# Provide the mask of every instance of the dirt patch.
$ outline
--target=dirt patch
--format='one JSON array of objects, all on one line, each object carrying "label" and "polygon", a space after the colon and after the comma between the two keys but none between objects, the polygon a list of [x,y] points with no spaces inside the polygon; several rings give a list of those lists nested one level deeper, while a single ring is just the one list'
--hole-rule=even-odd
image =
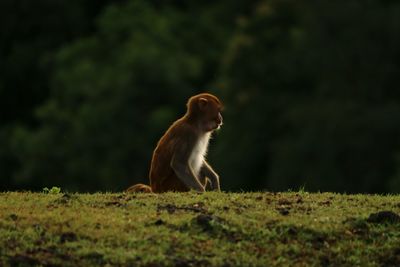
[{"label": "dirt patch", "polygon": [[128,201],[137,199],[137,196],[132,194],[128,195],[127,194],[124,198],[125,201]]},{"label": "dirt patch", "polygon": [[18,215],[14,214],[11,214],[6,218],[13,221],[17,221],[19,219]]},{"label": "dirt patch", "polygon": [[266,197],[265,200],[266,204],[269,205],[274,202],[274,199],[270,197]]},{"label": "dirt patch", "polygon": [[230,207],[228,206],[223,206],[222,209],[224,211],[229,211],[230,209]]},{"label": "dirt patch", "polygon": [[304,205],[304,200],[302,196],[298,194],[291,198],[279,198],[275,203],[275,210],[280,214],[284,216],[285,216],[289,215],[292,211],[297,212],[304,212],[308,215],[309,215],[311,211],[310,207]]},{"label": "dirt patch", "polygon": [[292,208],[283,206],[281,207],[277,207],[276,209],[281,215],[285,216],[289,215],[290,211],[290,209]]},{"label": "dirt patch", "polygon": [[107,201],[103,202],[96,202],[91,205],[91,206],[100,208],[109,207],[126,208],[129,206],[127,205],[145,206],[147,205],[145,201],[138,201],[138,199],[136,195],[130,194],[126,195],[124,194],[121,194],[114,196],[107,199]]},{"label": "dirt patch", "polygon": [[304,202],[302,197],[301,196],[297,196],[297,198],[295,202],[297,203],[295,204],[302,204]]},{"label": "dirt patch", "polygon": [[292,201],[291,201],[287,199],[282,198],[278,200],[277,205],[275,208],[281,215],[285,216],[289,215],[290,211],[292,207]]},{"label": "dirt patch", "polygon": [[[131,196],[129,195],[123,194],[120,194],[113,196],[112,199],[117,200],[126,200],[127,198],[131,198]],[[136,196],[132,197],[135,198],[136,198]]]},{"label": "dirt patch", "polygon": [[282,205],[280,206],[285,205],[290,205],[288,206],[292,205],[292,202],[290,200],[286,199],[279,199],[278,201],[278,205]]},{"label": "dirt patch", "polygon": [[258,196],[254,199],[257,201],[262,201],[263,200],[263,196]]},{"label": "dirt patch", "polygon": [[73,242],[78,240],[78,238],[76,234],[72,232],[65,232],[60,235],[60,243]]},{"label": "dirt patch", "polygon": [[329,206],[333,203],[329,200],[325,200],[327,201],[318,202],[318,205],[325,206]]},{"label": "dirt patch", "polygon": [[154,224],[156,226],[165,225],[166,224],[164,220],[160,219],[159,219],[155,221]]},{"label": "dirt patch", "polygon": [[379,212],[370,214],[370,215],[367,220],[367,222],[380,224],[389,223],[400,223],[400,216],[397,214],[391,211],[381,211]]},{"label": "dirt patch", "polygon": [[184,211],[191,212],[208,214],[209,213],[207,209],[205,207],[204,203],[200,202],[192,204],[181,206],[177,206],[173,204],[159,205],[157,207],[157,213],[159,213],[164,210],[165,210],[170,214],[172,214],[176,212],[177,211]]}]

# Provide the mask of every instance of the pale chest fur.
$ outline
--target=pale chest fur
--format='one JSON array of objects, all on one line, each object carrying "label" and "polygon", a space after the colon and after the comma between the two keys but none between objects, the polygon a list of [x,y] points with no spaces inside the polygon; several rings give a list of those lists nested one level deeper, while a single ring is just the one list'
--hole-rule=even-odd
[{"label": "pale chest fur", "polygon": [[203,164],[203,161],[206,155],[211,133],[207,133],[198,139],[197,143],[194,147],[190,157],[189,159],[189,163],[193,170],[196,176],[197,175],[198,175]]}]

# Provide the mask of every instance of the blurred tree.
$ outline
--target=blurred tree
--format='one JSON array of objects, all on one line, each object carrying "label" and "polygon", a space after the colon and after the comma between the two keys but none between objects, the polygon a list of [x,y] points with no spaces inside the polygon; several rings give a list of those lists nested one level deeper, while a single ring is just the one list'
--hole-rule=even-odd
[{"label": "blurred tree", "polygon": [[[90,38],[84,38],[66,47],[57,55],[50,100],[37,111],[37,116],[41,123],[41,127],[33,131],[21,128],[15,132],[14,149],[19,151],[18,156],[23,165],[16,176],[17,182],[34,188],[49,183],[73,190],[120,190],[135,182],[146,181],[151,154],[157,140],[170,123],[185,112],[184,104],[189,96],[200,90],[198,86],[213,78],[203,74],[216,68],[216,49],[222,49],[220,41],[224,34],[209,29],[213,24],[205,24],[201,13],[196,16],[188,16],[179,9],[159,7],[142,1],[131,1],[125,5],[110,5],[98,20],[98,32]],[[201,40],[195,40],[202,35],[206,37]]]},{"label": "blurred tree", "polygon": [[[395,85],[400,74],[399,47],[400,4],[396,2],[371,1],[328,3],[299,1],[294,4],[289,1],[261,1],[253,15],[244,19],[231,43],[231,48],[226,54],[225,70],[226,94],[233,108],[230,114],[236,121],[227,124],[220,150],[225,151],[229,143],[235,143],[237,152],[226,155],[223,167],[229,177],[246,177],[246,181],[237,178],[235,186],[247,189],[258,187],[279,190],[304,186],[310,190],[328,190],[354,192],[381,192],[389,190],[388,179],[393,173],[396,166],[395,155],[399,151],[400,117],[400,95]],[[236,130],[240,129],[240,140],[236,140]]]},{"label": "blurred tree", "polygon": [[1,0],[0,5],[0,134],[1,138],[0,165],[3,189],[12,189],[17,187],[11,179],[19,164],[15,156],[16,152],[11,149],[10,142],[13,132],[12,128],[18,123],[30,128],[39,127],[39,123],[34,116],[34,110],[45,102],[49,94],[49,80],[52,75],[53,67],[51,59],[57,49],[76,38],[84,36],[94,30],[93,19],[102,8],[109,0],[96,1],[92,0],[74,1],[40,0],[35,2],[24,0]]},{"label": "blurred tree", "polygon": [[[50,10],[40,8],[32,14],[24,10],[31,5],[20,0],[21,6],[16,9],[14,1],[0,2],[2,25],[0,51],[4,64],[0,66],[1,125],[0,132],[0,167],[15,187],[36,189],[54,185],[71,190],[120,190],[135,182],[146,182],[151,154],[156,142],[168,125],[185,111],[184,103],[190,95],[208,89],[218,93],[225,101],[224,125],[210,149],[210,160],[221,175],[224,190],[285,190],[304,186],[308,190],[359,192],[399,191],[400,115],[400,94],[396,87],[400,71],[400,3],[395,1],[363,0],[332,2],[275,0],[247,1],[185,1],[133,0],[110,4],[94,22],[92,18],[109,2],[89,0],[79,3],[39,2]],[[10,10],[21,10],[18,15],[29,13],[26,25],[11,15]],[[12,111],[21,94],[27,97],[16,112]],[[13,92],[14,87],[26,91]]]},{"label": "blurred tree", "polygon": [[[0,124],[17,121],[16,120],[33,124],[34,118],[31,111],[46,99],[48,92],[47,78],[51,75],[52,67],[48,57],[58,48],[64,44],[93,30],[92,20],[107,1],[97,1],[89,0],[68,2],[51,0],[30,1],[24,0],[2,0],[0,6]],[[14,108],[17,102],[19,108]]]}]

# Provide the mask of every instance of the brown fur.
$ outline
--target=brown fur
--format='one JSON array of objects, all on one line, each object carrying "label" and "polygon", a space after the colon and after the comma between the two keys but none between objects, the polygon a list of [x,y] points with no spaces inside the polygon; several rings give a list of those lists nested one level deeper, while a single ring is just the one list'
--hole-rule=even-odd
[{"label": "brown fur", "polygon": [[128,193],[134,193],[138,192],[143,193],[152,193],[152,190],[150,186],[142,184],[137,184],[130,187],[125,191]]},{"label": "brown fur", "polygon": [[207,137],[222,124],[222,116],[219,114],[223,106],[217,97],[207,93],[203,93],[190,98],[187,104],[187,111],[185,115],[173,123],[159,141],[154,151],[151,163],[150,174],[150,186],[139,184],[129,187],[127,192],[151,192],[160,193],[170,191],[184,192],[193,189],[202,192],[207,188],[219,190],[219,177],[205,160],[202,162],[199,173],[195,173],[194,167],[190,163],[190,159],[198,156],[192,153],[201,138]]}]

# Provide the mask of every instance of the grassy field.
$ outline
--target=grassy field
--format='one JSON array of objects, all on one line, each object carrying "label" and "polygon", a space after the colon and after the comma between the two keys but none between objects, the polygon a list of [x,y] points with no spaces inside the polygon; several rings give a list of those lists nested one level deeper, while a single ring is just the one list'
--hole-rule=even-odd
[{"label": "grassy field", "polygon": [[327,193],[288,192],[284,193],[170,193],[157,195],[151,194],[91,194],[7,192],[0,194],[0,266],[148,266],[380,266],[400,266],[400,208],[400,196],[356,195],[346,195]]}]

